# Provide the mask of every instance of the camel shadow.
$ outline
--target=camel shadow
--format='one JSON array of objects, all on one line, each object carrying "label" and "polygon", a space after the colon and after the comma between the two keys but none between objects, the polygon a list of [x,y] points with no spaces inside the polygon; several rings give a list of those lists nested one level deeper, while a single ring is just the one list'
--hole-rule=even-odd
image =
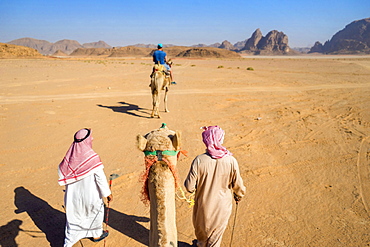
[{"label": "camel shadow", "polygon": [[[108,108],[115,112],[118,112],[123,113],[137,117],[148,118],[150,118],[150,114],[148,113],[148,109],[142,108],[137,105],[128,103],[126,102],[117,102],[122,105],[118,106],[106,106],[99,104],[97,104],[97,106],[105,108]],[[138,113],[144,114],[148,116],[139,115]]]},{"label": "camel shadow", "polygon": [[46,236],[46,238],[50,244],[51,247],[58,247],[63,246],[64,240],[64,230],[66,221],[64,213],[51,207],[47,202],[38,197],[34,195],[28,190],[23,187],[18,187],[14,190],[15,194],[14,204],[17,208],[15,211],[16,214],[26,212],[30,217],[34,223]]},{"label": "camel shadow", "polygon": [[[133,239],[142,244],[149,247],[149,230],[137,222],[149,222],[150,219],[146,217],[142,217],[133,215],[128,215],[117,211],[111,208],[109,212],[109,218],[108,222],[110,227]],[[187,243],[179,241],[178,243],[178,247],[191,247],[197,245],[191,245]]]},{"label": "camel shadow", "polygon": [[0,246],[12,247],[16,247],[18,246],[15,240],[21,230],[20,226],[23,222],[20,220],[13,220],[7,223],[7,224],[0,227]]},{"label": "camel shadow", "polygon": [[147,246],[149,245],[149,230],[137,222],[149,222],[149,218],[145,217],[141,217],[133,215],[128,215],[117,211],[111,208],[109,214],[109,220],[108,222],[110,227],[135,240]]}]

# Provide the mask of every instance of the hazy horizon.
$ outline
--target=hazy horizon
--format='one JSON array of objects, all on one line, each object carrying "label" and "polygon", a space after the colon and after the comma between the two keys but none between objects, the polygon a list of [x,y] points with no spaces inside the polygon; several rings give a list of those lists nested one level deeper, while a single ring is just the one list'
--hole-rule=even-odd
[{"label": "hazy horizon", "polygon": [[142,1],[133,1],[125,3],[115,0],[105,2],[97,1],[58,1],[32,0],[25,2],[2,0],[0,4],[0,42],[6,43],[13,40],[26,37],[48,41],[52,43],[65,39],[75,40],[82,44],[94,42],[101,40],[112,46],[124,46],[138,44],[155,44],[160,43],[187,46],[201,44],[209,45],[227,40],[233,44],[248,39],[258,27],[264,36],[272,30],[282,31],[289,37],[289,47],[310,47],[317,41],[323,43],[331,38],[337,32],[353,21],[370,17],[370,4],[369,0],[307,1],[300,1],[286,0],[280,1],[268,0],[261,2],[241,1],[221,1],[199,0],[168,2],[166,6],[161,3],[146,0]]}]

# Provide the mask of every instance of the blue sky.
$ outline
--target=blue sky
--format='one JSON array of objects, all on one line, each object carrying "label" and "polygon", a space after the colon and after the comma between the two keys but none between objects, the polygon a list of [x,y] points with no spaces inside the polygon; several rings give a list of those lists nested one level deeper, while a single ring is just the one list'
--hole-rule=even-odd
[{"label": "blue sky", "polygon": [[256,29],[260,28],[264,36],[271,30],[281,31],[288,35],[290,47],[305,47],[312,46],[315,41],[325,42],[352,21],[370,17],[370,0],[314,0],[310,1],[290,0],[222,0],[180,0],[176,1],[120,0],[63,0],[0,0],[0,42],[8,42],[15,39],[27,37],[55,42],[64,39],[76,40],[82,44],[102,40],[113,46],[125,46],[139,43],[152,44],[162,43],[179,45],[210,44],[227,40],[233,44],[249,38]]}]

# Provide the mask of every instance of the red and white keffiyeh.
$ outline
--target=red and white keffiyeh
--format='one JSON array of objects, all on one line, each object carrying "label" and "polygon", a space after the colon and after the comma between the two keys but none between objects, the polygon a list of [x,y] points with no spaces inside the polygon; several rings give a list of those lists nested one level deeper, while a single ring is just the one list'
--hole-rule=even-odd
[{"label": "red and white keffiyeh", "polygon": [[205,144],[207,148],[207,152],[212,158],[217,159],[227,156],[229,156],[233,154],[229,151],[223,146],[222,145],[224,138],[225,133],[218,125],[214,126],[203,127],[204,130],[202,134],[204,144]]},{"label": "red and white keffiyeh", "polygon": [[58,181],[59,185],[66,185],[80,180],[90,175],[92,171],[99,167],[103,166],[103,165],[98,154],[93,151],[92,146],[92,138],[90,129],[80,129],[74,136],[74,140],[61,163],[59,164],[58,171],[59,179]]}]

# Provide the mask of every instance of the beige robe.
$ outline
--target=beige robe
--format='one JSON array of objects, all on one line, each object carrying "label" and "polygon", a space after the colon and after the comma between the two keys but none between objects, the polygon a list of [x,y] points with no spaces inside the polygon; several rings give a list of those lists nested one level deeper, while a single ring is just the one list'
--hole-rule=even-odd
[{"label": "beige robe", "polygon": [[237,160],[232,156],[228,156],[218,159],[213,159],[207,154],[201,154],[194,159],[187,177],[184,184],[188,192],[192,192],[196,189],[195,199],[195,203],[193,211],[193,223],[198,243],[198,246],[216,247],[221,245],[222,236],[225,230],[232,211],[233,193],[242,198],[245,193],[245,187],[241,178]]}]

